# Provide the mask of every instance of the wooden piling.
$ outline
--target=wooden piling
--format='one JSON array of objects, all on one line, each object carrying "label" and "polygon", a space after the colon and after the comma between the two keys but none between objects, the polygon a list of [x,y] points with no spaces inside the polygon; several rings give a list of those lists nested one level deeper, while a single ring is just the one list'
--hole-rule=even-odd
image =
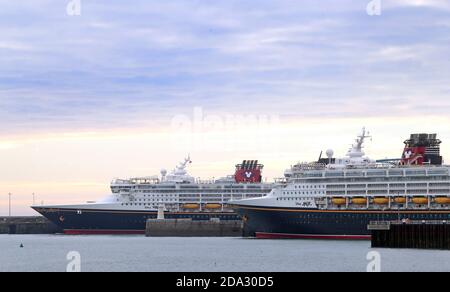
[{"label": "wooden piling", "polygon": [[371,244],[373,248],[402,248],[425,249],[433,249],[450,250],[450,222],[444,221],[409,221],[407,222],[371,222],[368,227],[372,235],[372,240]]}]

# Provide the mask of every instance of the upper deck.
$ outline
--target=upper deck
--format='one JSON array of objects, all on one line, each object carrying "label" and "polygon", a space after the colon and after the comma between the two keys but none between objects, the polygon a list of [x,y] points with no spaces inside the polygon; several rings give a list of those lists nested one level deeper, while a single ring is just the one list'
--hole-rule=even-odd
[{"label": "upper deck", "polygon": [[401,166],[397,167],[393,167],[389,168],[385,167],[350,169],[345,169],[335,170],[325,169],[321,170],[293,171],[290,180],[297,182],[304,180],[322,180],[340,178],[344,180],[348,178],[364,178],[368,180],[376,178],[409,178],[418,177],[422,178],[443,177],[448,177],[450,166],[444,166],[414,167]]}]

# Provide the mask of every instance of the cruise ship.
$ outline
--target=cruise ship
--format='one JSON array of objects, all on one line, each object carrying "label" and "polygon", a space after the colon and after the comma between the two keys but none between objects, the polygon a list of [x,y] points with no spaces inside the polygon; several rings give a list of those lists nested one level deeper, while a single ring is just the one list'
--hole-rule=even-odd
[{"label": "cruise ship", "polygon": [[154,219],[162,216],[167,219],[178,219],[209,220],[213,218],[218,218],[222,220],[240,220],[239,216],[227,205],[228,201],[249,198],[261,197],[269,193],[275,185],[274,183],[265,183],[262,179],[263,165],[256,160],[245,160],[240,164],[236,165],[235,174],[215,180],[203,180],[197,179],[188,174],[187,168],[192,162],[189,157],[178,164],[173,171],[169,172],[163,169],[160,176],[144,177],[125,179],[114,179],[111,184],[111,195],[98,202],[75,205],[51,206],[32,206],[32,208],[60,227],[67,234],[144,234],[147,219]]},{"label": "cruise ship", "polygon": [[267,196],[230,202],[237,213],[241,215],[245,223],[244,232],[246,236],[261,238],[363,239],[370,239],[370,234],[367,228],[368,224],[373,221],[443,220],[450,220],[450,166],[443,165],[443,160],[440,154],[440,141],[435,134],[414,134],[406,141],[402,157],[397,159],[373,160],[365,156],[363,149],[365,140],[370,137],[364,129],[344,158],[334,158],[332,149],[327,151],[327,157],[312,163],[298,163],[285,172],[289,182],[286,186],[274,189]]}]

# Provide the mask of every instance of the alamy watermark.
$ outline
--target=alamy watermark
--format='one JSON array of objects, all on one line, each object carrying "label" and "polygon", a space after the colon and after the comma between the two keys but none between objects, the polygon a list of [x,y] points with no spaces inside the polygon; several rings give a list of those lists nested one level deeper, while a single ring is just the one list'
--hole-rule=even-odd
[{"label": "alamy watermark", "polygon": [[381,0],[372,0],[367,4],[366,9],[366,11],[369,16],[380,16],[382,12]]},{"label": "alamy watermark", "polygon": [[375,251],[370,251],[366,256],[367,261],[369,261],[369,263],[367,265],[367,272],[381,272],[381,255],[379,252]]},{"label": "alamy watermark", "polygon": [[66,7],[66,12],[68,16],[80,16],[81,14],[81,0],[70,0]]},{"label": "alamy watermark", "polygon": [[66,272],[81,272],[81,256],[79,252],[75,251],[70,251],[66,256],[67,261],[69,261],[66,268]]},{"label": "alamy watermark", "polygon": [[249,114],[218,114],[208,113],[201,107],[194,107],[192,115],[176,115],[171,119],[172,137],[172,146],[178,150],[191,150],[216,152],[229,151],[267,151],[279,150],[278,147],[281,138],[276,134],[280,127],[280,119],[278,115],[273,113],[263,114],[257,114],[253,113]]}]

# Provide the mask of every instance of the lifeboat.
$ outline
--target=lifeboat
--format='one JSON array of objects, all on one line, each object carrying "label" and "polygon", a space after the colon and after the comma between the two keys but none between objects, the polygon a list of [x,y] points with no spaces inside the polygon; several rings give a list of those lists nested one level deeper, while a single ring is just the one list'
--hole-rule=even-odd
[{"label": "lifeboat", "polygon": [[353,204],[359,205],[363,205],[367,204],[367,198],[353,198],[352,201]]},{"label": "lifeboat", "polygon": [[387,205],[389,203],[389,199],[387,198],[374,198],[374,203],[378,205]]},{"label": "lifeboat", "polygon": [[436,203],[439,204],[450,204],[450,198],[446,197],[436,197],[435,200]]},{"label": "lifeboat", "polygon": [[344,198],[332,198],[332,203],[336,205],[345,205],[346,203],[346,199]]},{"label": "lifeboat", "polygon": [[412,199],[412,202],[415,204],[419,204],[423,205],[424,204],[428,204],[428,199],[425,197],[416,197]]},{"label": "lifeboat", "polygon": [[222,205],[220,204],[206,204],[205,207],[205,209],[211,209],[213,210],[222,209]]},{"label": "lifeboat", "polygon": [[406,198],[404,197],[396,197],[395,199],[394,197],[394,202],[400,204],[405,204],[406,202]]},{"label": "lifeboat", "polygon": [[185,209],[193,210],[198,209],[199,209],[200,205],[198,204],[184,204],[182,207]]}]

